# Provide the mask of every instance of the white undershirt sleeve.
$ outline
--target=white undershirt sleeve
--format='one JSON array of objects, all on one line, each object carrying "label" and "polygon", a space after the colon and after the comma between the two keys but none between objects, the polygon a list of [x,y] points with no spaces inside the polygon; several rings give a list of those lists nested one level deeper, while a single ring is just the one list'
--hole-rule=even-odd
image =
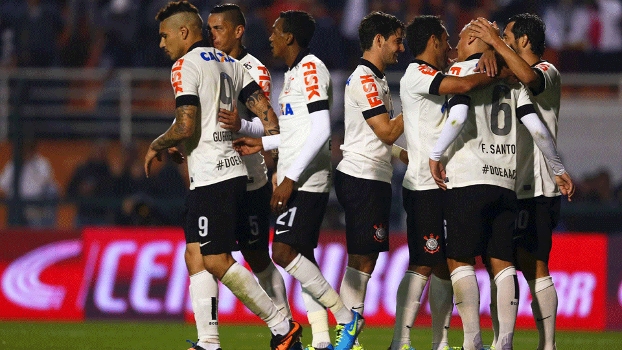
[{"label": "white undershirt sleeve", "polygon": [[241,127],[239,132],[248,136],[255,137],[261,137],[265,135],[264,127],[261,121],[258,117],[253,117],[251,121],[248,121],[244,119],[241,119]]},{"label": "white undershirt sleeve", "polygon": [[279,147],[281,139],[280,138],[280,134],[275,134],[277,135],[263,136],[262,139],[263,150],[268,151],[273,150]]},{"label": "white undershirt sleeve", "polygon": [[521,118],[521,121],[529,131],[534,141],[544,156],[548,164],[556,175],[561,175],[566,172],[558,154],[553,138],[548,130],[538,117],[536,113],[529,113]]},{"label": "white undershirt sleeve", "polygon": [[302,173],[316,156],[322,147],[330,137],[330,115],[328,110],[325,109],[309,113],[311,124],[310,132],[298,156],[285,174],[286,177],[294,181],[297,181]]},{"label": "white undershirt sleeve", "polygon": [[467,118],[469,106],[465,104],[457,104],[452,106],[449,112],[448,118],[441,132],[439,137],[430,154],[430,159],[437,161],[439,161],[442,155],[457,137],[462,129]]}]

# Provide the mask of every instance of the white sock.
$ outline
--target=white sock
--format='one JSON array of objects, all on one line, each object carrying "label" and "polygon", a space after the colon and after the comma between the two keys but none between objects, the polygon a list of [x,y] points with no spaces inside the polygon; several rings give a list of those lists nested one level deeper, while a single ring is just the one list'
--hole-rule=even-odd
[{"label": "white sock", "polygon": [[189,291],[197,329],[199,345],[206,343],[214,343],[219,344],[218,319],[218,282],[216,278],[205,270],[190,276],[190,282]]},{"label": "white sock", "polygon": [[316,348],[327,347],[331,342],[329,333],[328,314],[326,308],[311,296],[307,290],[303,288],[302,291],[302,296],[307,312],[308,321],[311,327],[312,335],[312,346]]},{"label": "white sock", "polygon": [[491,300],[490,305],[490,313],[492,321],[493,335],[493,340],[491,344],[495,344],[498,340],[499,334],[499,323],[497,307],[497,286],[493,278],[490,281],[490,291],[491,289],[490,296]]},{"label": "white sock", "polygon": [[555,338],[555,331],[556,317],[558,302],[558,298],[554,284],[551,276],[546,276],[528,282],[532,297],[532,310],[539,333],[539,341],[538,350],[552,350],[556,349]]},{"label": "white sock", "polygon": [[497,310],[499,326],[499,333],[497,341],[494,344],[495,348],[501,350],[511,350],[512,348],[514,330],[518,308],[518,285],[515,268],[511,266],[502,270],[494,277],[494,281],[497,287]]},{"label": "white sock", "polygon": [[280,312],[266,293],[254,278],[251,272],[236,262],[228,270],[222,278],[221,282],[230,289],[235,296],[248,308],[255,314],[261,318],[270,327],[272,334],[286,334],[289,330],[289,320]]},{"label": "white sock", "polygon": [[357,312],[362,315],[364,310],[364,302],[366,294],[367,285],[372,275],[363,272],[351,267],[347,267],[341,283],[339,294],[346,308],[350,309]]},{"label": "white sock", "polygon": [[428,278],[425,276],[413,271],[407,270],[398,287],[396,299],[396,313],[394,331],[391,346],[391,350],[401,349],[404,344],[410,345],[410,331],[419,310],[421,296],[426,285]]},{"label": "white sock", "polygon": [[353,316],[352,311],[346,308],[336,291],[330,285],[322,275],[318,267],[305,257],[300,254],[284,269],[301,283],[301,287],[305,289],[318,301],[325,307],[330,309],[336,320],[339,324],[346,324],[352,322]]},{"label": "white sock", "polygon": [[482,348],[481,330],[479,320],[479,289],[475,272],[473,266],[460,266],[451,273],[451,280],[454,293],[455,303],[462,321],[464,338],[463,346],[464,350],[478,350]]},{"label": "white sock", "polygon": [[293,319],[292,315],[287,297],[286,287],[282,276],[275,266],[274,263],[270,262],[266,269],[255,274],[261,287],[265,290],[268,295],[277,307],[279,311],[285,315],[289,319]]},{"label": "white sock", "polygon": [[448,334],[453,308],[453,291],[451,281],[442,279],[434,275],[432,275],[430,279],[430,284],[428,293],[432,319],[432,329],[433,333],[432,350],[442,349],[445,346],[449,346]]}]

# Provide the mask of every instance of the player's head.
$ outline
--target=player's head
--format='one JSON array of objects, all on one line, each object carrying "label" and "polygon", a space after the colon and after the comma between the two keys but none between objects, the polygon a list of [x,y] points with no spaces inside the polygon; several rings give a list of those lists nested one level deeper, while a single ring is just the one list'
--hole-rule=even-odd
[{"label": "player's head", "polygon": [[459,35],[459,39],[458,43],[456,47],[457,51],[457,61],[463,61],[470,56],[477,53],[481,53],[490,47],[486,43],[478,38],[472,35],[472,31],[470,29],[471,24],[469,22],[462,30]]},{"label": "player's head", "polygon": [[271,44],[274,57],[283,57],[283,52],[287,46],[296,45],[303,49],[308,47],[315,30],[315,21],[311,15],[306,12],[290,10],[281,12],[274,24],[272,29],[272,33],[269,39]]},{"label": "player's head", "polygon": [[159,31],[160,37],[160,46],[172,60],[176,60],[186,54],[189,47],[198,41],[202,40],[202,20],[196,7],[187,1],[175,1],[170,2],[157,13],[155,19],[160,22],[160,27]]},{"label": "player's head", "polygon": [[214,7],[210,13],[207,20],[209,34],[214,47],[228,54],[237,46],[241,46],[241,40],[244,33],[246,22],[245,17],[238,5],[234,4],[222,4]]},{"label": "player's head", "polygon": [[508,20],[508,25],[504,28],[503,38],[505,42],[517,52],[529,45],[532,52],[539,57],[544,54],[545,46],[545,24],[540,17],[534,14],[524,13],[513,16]]},{"label": "player's head", "polygon": [[441,19],[437,16],[424,15],[415,17],[406,28],[406,38],[407,44],[414,57],[421,56],[424,52],[429,53],[434,57],[434,62],[428,62],[437,66],[437,68],[442,69],[446,67],[448,63],[448,55],[451,49],[448,40],[449,36],[446,29],[443,24]]},{"label": "player's head", "polygon": [[383,61],[387,64],[393,64],[397,62],[397,54],[404,51],[403,37],[404,35],[404,24],[395,16],[381,12],[372,12],[363,18],[358,29],[360,43],[362,51],[365,52],[377,47],[381,52]]}]

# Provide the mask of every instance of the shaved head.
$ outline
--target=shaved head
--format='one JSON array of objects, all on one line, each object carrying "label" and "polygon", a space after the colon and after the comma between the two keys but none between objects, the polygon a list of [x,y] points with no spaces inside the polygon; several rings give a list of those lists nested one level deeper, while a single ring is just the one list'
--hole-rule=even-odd
[{"label": "shaved head", "polygon": [[156,20],[162,22],[166,20],[168,25],[174,28],[178,28],[183,26],[194,32],[201,33],[203,24],[203,22],[196,7],[187,1],[173,1],[175,2],[170,2],[157,13]]}]

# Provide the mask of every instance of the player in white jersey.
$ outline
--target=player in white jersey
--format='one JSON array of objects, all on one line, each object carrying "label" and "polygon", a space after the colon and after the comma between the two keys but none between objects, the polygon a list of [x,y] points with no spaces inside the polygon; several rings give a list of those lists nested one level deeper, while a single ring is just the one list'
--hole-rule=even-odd
[{"label": "player in white jersey", "polygon": [[[270,203],[271,189],[267,179],[265,162],[261,153],[242,157],[243,162],[248,172],[247,189],[244,200],[244,209],[250,226],[238,227],[237,233],[238,245],[250,267],[258,278],[260,284],[275,303],[281,312],[291,319],[291,314],[287,300],[283,279],[271,260],[268,252]],[[245,50],[241,43],[245,25],[245,19],[237,4],[217,5],[210,13],[208,20],[208,28],[213,46],[236,59],[243,58],[241,62],[262,89],[267,98],[269,98],[270,86],[270,75],[265,67]],[[199,341],[190,349],[202,350],[212,350],[220,348],[217,305],[218,301],[218,285],[215,279],[203,270],[190,276],[192,289],[199,299],[193,305]],[[228,130],[259,136],[273,132],[278,132],[278,125],[272,125],[265,131],[262,121],[241,105],[240,110],[245,119],[233,118],[233,114],[226,109],[221,110],[221,126]],[[200,254],[194,254],[197,266],[201,266],[202,258]]]},{"label": "player in white jersey", "polygon": [[[345,132],[344,143],[341,148],[344,154],[335,174],[335,188],[337,197],[345,212],[348,263],[340,288],[340,295],[345,305],[358,313],[363,314],[367,285],[375,266],[379,253],[389,250],[389,221],[392,194],[391,181],[393,169],[391,164],[392,152],[392,145],[403,132],[403,120],[401,115],[394,118],[393,104],[384,70],[389,65],[397,63],[397,55],[403,51],[404,24],[394,16],[380,12],[372,12],[361,21],[358,32],[363,55],[361,62],[347,80],[344,97],[344,114]],[[362,345],[356,344],[354,349],[362,349]]]},{"label": "player in white jersey", "polygon": [[[482,342],[479,321],[479,291],[474,269],[475,257],[479,255],[485,259],[497,287],[499,338],[493,345],[497,349],[511,349],[518,304],[518,287],[513,260],[513,236],[517,202],[514,190],[516,178],[516,126],[520,120],[536,138],[536,142],[556,174],[560,184],[566,186],[569,179],[560,161],[553,141],[545,126],[541,123],[530,100],[528,91],[522,85],[512,88],[504,83],[495,83],[485,88],[473,91],[466,95],[456,95],[449,102],[449,117],[430,155],[430,168],[436,183],[443,189],[447,189],[445,207],[447,236],[446,243],[446,253],[457,307],[463,322],[464,336],[463,349],[468,350],[481,350]],[[458,62],[449,69],[452,74],[462,76],[473,74],[482,52],[490,47],[484,42],[470,35],[467,28],[460,33],[458,48]],[[439,159],[451,144],[446,163],[446,173]]]},{"label": "player in white jersey", "polygon": [[[518,129],[517,146],[517,174],[516,189],[518,200],[518,210],[516,240],[517,267],[522,271],[528,283],[533,300],[531,306],[539,333],[538,350],[555,350],[555,327],[558,297],[548,267],[549,256],[552,246],[552,232],[558,221],[560,213],[561,193],[557,185],[553,171],[546,163],[543,155],[524,126],[520,125]],[[505,60],[518,79],[529,88],[532,95],[531,99],[540,118],[556,141],[557,134],[561,92],[561,81],[559,72],[554,65],[541,59],[545,48],[545,25],[537,15],[524,13],[510,18],[501,38],[498,29],[489,23],[486,19],[480,18],[472,23],[473,34],[492,46]],[[491,297],[491,313],[495,326],[496,300]],[[572,194],[572,189],[568,195],[570,201]]]},{"label": "player in white jersey", "polygon": [[236,148],[244,155],[262,149],[269,150],[278,147],[279,153],[277,187],[274,191],[271,202],[272,210],[278,213],[273,244],[273,260],[300,281],[315,343],[321,338],[321,347],[331,349],[325,307],[330,308],[337,321],[337,343],[335,349],[351,349],[362,324],[362,317],[345,306],[337,293],[323,277],[314,259],[313,250],[317,246],[320,227],[327,203],[330,187],[331,168],[329,147],[330,129],[329,105],[332,94],[332,86],[329,73],[323,62],[309,52],[308,46],[315,29],[315,21],[308,13],[300,11],[282,11],[274,24],[270,40],[274,56],[284,60],[289,68],[285,74],[283,89],[278,97],[281,110],[279,121],[281,134],[260,139],[243,138],[235,141]]},{"label": "player in white jersey", "polygon": [[[302,332],[301,326],[281,313],[250,272],[232,258],[231,251],[236,249],[236,227],[248,225],[247,217],[240,215],[247,180],[246,171],[240,158],[232,147],[232,132],[225,129],[220,125],[218,115],[220,108],[232,110],[238,99],[256,114],[266,115],[265,128],[276,132],[277,119],[261,89],[239,62],[213,47],[204,46],[201,18],[196,7],[186,1],[169,2],[155,17],[160,23],[160,46],[174,62],[171,74],[171,80],[176,100],[176,114],[174,123],[167,131],[152,142],[145,157],[145,172],[149,177],[151,163],[161,152],[183,143],[187,156],[190,189],[186,201],[186,221],[184,229],[187,243],[185,257],[188,270],[191,276],[190,295],[194,310],[203,308],[214,301],[204,294],[205,285],[213,282],[213,277],[220,279],[246,306],[268,324],[272,333],[271,350],[289,350]],[[192,344],[194,349],[204,349],[203,345],[213,348],[206,339],[199,338],[201,345]],[[203,255],[202,263],[197,263],[196,254]]]},{"label": "player in white jersey", "polygon": [[400,93],[404,118],[404,132],[406,137],[409,161],[403,184],[403,199],[407,217],[407,233],[409,248],[409,266],[398,288],[397,296],[396,319],[391,347],[392,350],[410,349],[410,331],[419,309],[421,296],[428,280],[431,279],[430,288],[430,298],[433,326],[433,350],[442,349],[448,346],[447,331],[453,307],[452,290],[446,265],[444,250],[443,212],[442,210],[443,192],[436,185],[429,171],[428,157],[429,151],[436,141],[446,119],[446,94],[464,93],[477,86],[489,83],[494,80],[482,74],[465,77],[446,76],[443,72],[448,63],[448,54],[451,48],[448,42],[448,34],[439,17],[431,16],[417,16],[406,28],[406,40],[415,59],[408,67],[400,82]]}]

